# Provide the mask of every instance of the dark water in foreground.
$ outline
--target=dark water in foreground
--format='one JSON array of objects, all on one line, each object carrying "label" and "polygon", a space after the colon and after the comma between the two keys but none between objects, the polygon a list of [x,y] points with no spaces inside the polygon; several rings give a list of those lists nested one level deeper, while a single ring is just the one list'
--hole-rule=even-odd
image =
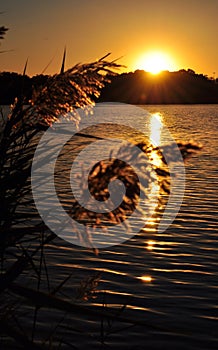
[{"label": "dark water in foreground", "polygon": [[[154,231],[146,232],[136,236],[124,244],[109,249],[101,250],[98,256],[84,249],[79,249],[57,239],[57,245],[50,248],[47,257],[49,261],[49,270],[54,277],[51,283],[55,284],[66,275],[73,271],[72,279],[67,284],[64,291],[68,296],[73,295],[73,290],[80,280],[96,273],[101,272],[101,279],[94,297],[90,302],[99,305],[106,304],[107,306],[120,307],[125,304],[127,305],[122,314],[133,319],[146,321],[153,329],[143,326],[135,326],[125,330],[119,330],[125,326],[114,323],[111,328],[105,321],[103,334],[112,331],[105,340],[108,348],[143,349],[141,348],[156,349],[218,349],[218,258],[217,225],[218,209],[217,200],[218,196],[217,189],[218,185],[217,174],[218,155],[217,154],[218,106],[213,105],[203,106],[145,106],[149,112],[161,114],[163,120],[176,140],[188,140],[192,139],[203,144],[203,150],[191,158],[186,166],[186,190],[182,206],[176,219],[166,232],[158,234]],[[78,323],[83,331],[90,331],[90,339],[85,338],[81,335],[74,336],[74,344],[82,349],[87,343],[90,348],[101,348],[98,342],[101,336],[101,325],[99,321],[88,319],[84,322],[78,314]]]},{"label": "dark water in foreground", "polygon": [[[122,312],[123,316],[146,322],[148,326],[137,326],[121,329],[129,325],[122,325],[115,321],[111,324],[105,320],[101,322],[89,317],[85,319],[80,314],[72,321],[68,315],[57,331],[63,334],[73,344],[80,349],[108,349],[202,349],[209,350],[218,348],[218,236],[217,229],[218,207],[217,203],[218,193],[217,165],[218,161],[217,147],[218,143],[218,105],[203,105],[187,106],[179,105],[177,106],[146,106],[146,110],[152,113],[160,113],[163,122],[167,125],[175,140],[188,140],[192,139],[203,144],[203,149],[189,160],[186,167],[186,189],[184,199],[179,213],[171,226],[163,233],[157,233],[154,229],[147,232],[142,232],[123,244],[107,249],[101,250],[97,256],[90,251],[73,246],[59,239],[46,250],[46,257],[51,286],[55,286],[69,274],[73,272],[72,278],[68,281],[63,289],[64,296],[70,297],[74,301],[76,290],[81,280],[100,272],[101,278],[93,297],[84,303],[117,307],[127,306]],[[52,317],[47,310],[42,316],[41,323],[52,324]],[[100,344],[99,339],[105,338],[106,345]],[[74,332],[73,328],[80,329],[80,333]]]}]

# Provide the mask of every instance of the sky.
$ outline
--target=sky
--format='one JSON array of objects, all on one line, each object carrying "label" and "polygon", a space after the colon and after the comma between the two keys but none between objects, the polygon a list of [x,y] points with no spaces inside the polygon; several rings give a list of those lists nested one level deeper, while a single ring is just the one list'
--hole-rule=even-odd
[{"label": "sky", "polygon": [[210,76],[218,76],[218,0],[89,0],[39,0],[35,1],[23,0],[2,0],[0,6],[0,24],[9,28],[5,39],[1,41],[0,50],[10,50],[0,55],[0,71],[12,71],[21,73],[28,57],[28,65],[27,74],[31,76],[37,74],[54,74],[60,70],[61,62],[65,45],[67,49],[66,69],[79,62],[83,63],[93,61],[111,52],[111,59],[120,58],[118,62],[127,66],[123,71],[133,71],[141,67],[139,63],[144,55],[156,51],[166,54],[173,63],[170,70],[192,69],[197,73],[201,73]]}]

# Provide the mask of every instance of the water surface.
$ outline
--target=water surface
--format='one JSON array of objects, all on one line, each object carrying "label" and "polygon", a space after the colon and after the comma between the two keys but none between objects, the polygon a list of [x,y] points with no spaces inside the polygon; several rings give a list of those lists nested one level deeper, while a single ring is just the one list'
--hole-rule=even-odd
[{"label": "water surface", "polygon": [[[119,308],[126,305],[122,315],[147,322],[148,326],[136,326],[121,330],[123,326],[114,321],[112,328],[105,319],[103,336],[111,332],[105,339],[108,349],[140,349],[144,348],[153,349],[218,349],[218,310],[217,306],[218,298],[218,254],[217,227],[218,207],[217,203],[218,193],[217,167],[218,161],[217,149],[218,139],[218,105],[174,105],[158,106],[141,106],[152,113],[158,113],[162,121],[169,129],[176,141],[182,140],[186,141],[193,140],[202,143],[203,147],[201,151],[193,156],[187,163],[186,170],[186,188],[182,205],[176,219],[165,232],[159,233],[155,230],[143,231],[125,243],[108,249],[102,249],[97,256],[91,251],[71,245],[58,238],[46,249],[46,258],[51,286],[55,286],[69,274],[73,273],[72,277],[66,284],[63,290],[63,295],[75,300],[80,281],[100,273],[100,280],[96,290],[89,300],[81,303],[112,306]],[[78,315],[76,321],[66,315],[66,322],[70,329],[60,326],[59,331],[81,350],[86,346],[91,349],[106,348],[98,342],[102,339],[102,324],[98,321]],[[42,323],[51,318],[46,312],[42,317]],[[75,324],[86,336],[72,330]]]},{"label": "water surface", "polygon": [[[146,346],[150,349],[217,349],[218,345],[217,333],[218,317],[217,303],[218,299],[218,257],[217,224],[218,211],[217,200],[218,195],[217,191],[218,183],[217,177],[218,105],[196,105],[192,106],[174,105],[170,106],[142,106],[151,113],[159,113],[162,119],[176,140],[194,140],[203,144],[203,148],[201,152],[195,155],[188,161],[186,169],[186,191],[180,211],[176,219],[166,232],[159,234],[154,230],[149,232],[142,232],[123,244],[109,249],[101,250],[99,255],[95,256],[92,252],[69,245],[57,238],[56,247],[52,246],[48,252],[50,264],[49,270],[55,274],[54,283],[73,269],[72,285],[68,282],[65,292],[69,295],[82,278],[93,276],[97,272],[101,272],[101,279],[95,294],[96,298],[89,302],[99,305],[118,306],[127,305],[124,314],[133,318],[145,320],[155,328],[153,330],[142,326],[136,326],[124,331],[120,331],[107,337],[107,344],[113,348],[141,348]],[[82,326],[90,329],[93,336],[89,341],[90,347],[97,348],[97,340],[100,336],[100,324],[88,321]],[[75,340],[77,346],[82,348],[81,339]],[[154,327],[161,327],[166,331],[160,331]]]}]

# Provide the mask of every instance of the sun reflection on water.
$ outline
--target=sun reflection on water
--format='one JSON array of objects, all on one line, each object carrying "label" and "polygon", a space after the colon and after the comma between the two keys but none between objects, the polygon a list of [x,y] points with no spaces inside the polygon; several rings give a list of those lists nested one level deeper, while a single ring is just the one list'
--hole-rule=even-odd
[{"label": "sun reflection on water", "polygon": [[137,278],[139,279],[143,282],[150,283],[148,282],[152,282],[153,279],[152,278],[150,275],[143,275],[145,276],[141,276]]},{"label": "sun reflection on water", "polygon": [[[158,147],[161,146],[162,136],[163,123],[162,122],[162,115],[159,113],[154,113],[150,115],[150,128],[149,133],[150,131],[149,138],[151,143],[154,147]],[[154,149],[151,154],[151,160],[153,164],[157,167],[161,167],[162,163],[162,161],[159,153],[157,149]]]},{"label": "sun reflection on water", "polygon": [[150,140],[155,146],[159,146],[161,141],[161,133],[163,125],[162,122],[162,115],[159,113],[155,113],[151,115],[150,124]]},{"label": "sun reflection on water", "polygon": [[147,247],[145,247],[149,250],[153,250],[154,248],[154,246],[156,242],[152,240],[149,240],[147,243]]}]

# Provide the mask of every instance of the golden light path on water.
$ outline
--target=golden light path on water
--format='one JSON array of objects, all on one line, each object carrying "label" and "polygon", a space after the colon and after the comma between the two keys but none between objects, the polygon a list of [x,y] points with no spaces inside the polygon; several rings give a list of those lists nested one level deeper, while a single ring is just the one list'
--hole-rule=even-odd
[{"label": "golden light path on water", "polygon": [[161,134],[163,125],[162,122],[162,117],[160,113],[155,113],[151,115],[150,124],[150,141],[154,144],[158,146],[159,144],[160,146],[161,138]]},{"label": "golden light path on water", "polygon": [[[162,117],[160,113],[152,113],[150,119],[150,136],[149,134],[150,141],[154,146],[158,146],[161,144],[162,130],[163,126],[162,121]],[[156,224],[156,220],[152,217],[151,216],[147,222],[147,229],[151,228],[152,232],[155,229],[153,228]],[[141,281],[147,283],[151,283],[153,279],[152,276],[148,275],[145,275],[138,277]],[[154,240],[148,240],[146,249],[151,251],[153,250],[156,243]],[[151,194],[155,196],[159,188],[159,185],[153,181],[152,185]],[[161,165],[161,161],[158,155],[154,152],[153,157],[154,162],[156,166],[157,166]],[[156,203],[153,204],[156,205]]]}]

